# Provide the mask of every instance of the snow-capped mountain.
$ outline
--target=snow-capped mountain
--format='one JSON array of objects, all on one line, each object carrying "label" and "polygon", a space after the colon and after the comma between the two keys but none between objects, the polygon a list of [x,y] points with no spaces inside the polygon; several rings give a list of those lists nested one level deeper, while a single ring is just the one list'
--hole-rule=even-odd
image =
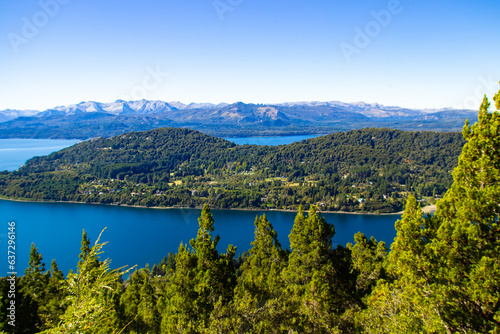
[{"label": "snow-capped mountain", "polygon": [[20,117],[27,117],[35,115],[39,113],[39,111],[33,110],[19,110],[5,109],[7,110],[0,111],[0,122],[4,122],[13,119]]},{"label": "snow-capped mountain", "polygon": [[96,136],[111,136],[130,131],[139,131],[168,126],[198,129],[210,134],[231,136],[236,135],[248,135],[277,134],[284,135],[308,133],[324,133],[369,127],[389,127],[410,130],[432,130],[443,131],[460,130],[468,117],[472,121],[477,115],[477,111],[448,109],[435,109],[421,110],[363,102],[347,103],[337,101],[321,102],[295,102],[276,104],[248,104],[240,102],[230,104],[194,103],[186,104],[179,102],[151,101],[147,100],[133,101],[119,100],[109,103],[91,101],[48,109],[40,112],[34,111],[5,110],[0,112],[0,137],[49,138],[88,138]]},{"label": "snow-capped mountain", "polygon": [[[9,109],[0,111],[0,122],[9,120],[24,116],[36,116],[40,117],[55,116],[74,115],[84,113],[104,113],[114,115],[138,115],[161,114],[167,113],[178,110],[204,110],[223,109],[235,105],[243,106],[241,105],[251,106],[255,104],[245,104],[240,102],[234,104],[222,103],[218,104],[206,103],[195,103],[185,104],[177,101],[167,102],[157,100],[153,101],[146,100],[132,101],[117,100],[116,102],[104,103],[91,101],[83,102],[66,106],[60,106],[42,111],[28,110],[13,110]],[[277,108],[281,107],[287,109],[297,107],[304,108],[312,110],[317,109],[334,108],[353,113],[357,113],[370,118],[416,117],[435,113],[455,111],[452,109],[412,109],[393,106],[386,106],[376,103],[368,103],[362,102],[348,103],[337,101],[321,102],[312,101],[308,102],[292,102],[276,104],[256,105],[260,108],[270,107]]]},{"label": "snow-capped mountain", "polygon": [[94,112],[107,113],[115,115],[128,114],[143,114],[169,111],[172,109],[166,102],[160,101],[150,101],[146,100],[136,101],[128,101],[119,100],[109,103],[103,103],[91,101],[74,104],[67,106],[60,106],[50,109],[44,111],[40,114],[41,116],[45,113],[56,112],[61,112],[67,115],[83,113],[90,113]]}]

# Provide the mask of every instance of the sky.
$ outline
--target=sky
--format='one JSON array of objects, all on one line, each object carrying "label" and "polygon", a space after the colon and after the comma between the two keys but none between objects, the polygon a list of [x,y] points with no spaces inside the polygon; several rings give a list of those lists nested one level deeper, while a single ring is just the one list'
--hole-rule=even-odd
[{"label": "sky", "polygon": [[29,109],[40,110],[87,101],[110,102],[117,100],[151,100],[218,103],[222,102],[269,103],[304,101],[321,101],[364,102],[412,108],[462,108],[477,109],[485,93],[491,98],[500,87],[500,19],[500,2],[496,0],[473,1],[455,0],[364,0],[356,1],[334,0],[67,0],[0,0],[0,109]]}]

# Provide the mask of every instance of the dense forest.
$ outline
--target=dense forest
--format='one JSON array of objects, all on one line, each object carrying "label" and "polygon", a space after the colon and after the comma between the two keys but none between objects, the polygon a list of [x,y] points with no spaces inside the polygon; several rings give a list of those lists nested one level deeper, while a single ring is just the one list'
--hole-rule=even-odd
[{"label": "dense forest", "polygon": [[398,130],[372,128],[332,134],[286,145],[276,146],[240,145],[193,130],[178,128],[163,128],[144,132],[133,132],[110,138],[93,139],[44,157],[33,158],[17,171],[0,173],[0,196],[10,198],[49,201],[75,201],[79,202],[154,207],[201,207],[207,203],[213,208],[296,209],[301,205],[307,210],[313,204],[323,211],[368,212],[388,213],[401,211],[409,193],[425,203],[432,203],[448,189],[452,182],[451,175],[464,141],[459,133],[419,132],[405,132]]},{"label": "dense forest", "polygon": [[[500,92],[495,97],[496,111],[488,112],[489,103],[486,97],[480,109],[478,123],[464,126],[463,135],[466,141],[453,172],[453,183],[439,202],[435,214],[424,216],[416,198],[409,194],[402,218],[395,223],[397,235],[389,253],[385,243],[358,233],[354,237],[354,243],[333,249],[331,239],[336,229],[321,216],[317,206],[311,204],[308,215],[299,207],[290,236],[290,249],[283,249],[271,224],[265,216],[257,217],[255,223],[255,238],[248,253],[235,259],[236,249],[230,245],[224,254],[217,251],[218,236],[214,235],[215,225],[208,205],[204,206],[199,222],[198,235],[187,245],[181,244],[178,251],[152,267],[110,269],[110,259],[102,260],[103,244],[98,237],[93,247],[83,232],[80,258],[76,272],[70,272],[65,279],[54,261],[50,270],[45,270],[41,253],[33,244],[25,275],[15,280],[19,290],[16,296],[16,333],[77,333],[500,333],[500,139]],[[29,163],[41,170],[55,168],[68,173],[76,166],[99,173],[105,168],[70,160],[77,157],[70,150]],[[0,282],[0,316],[5,320],[7,314],[9,281],[4,277]],[[235,146],[212,138],[214,152],[230,155]],[[287,157],[286,152],[300,153],[283,146],[275,152]],[[202,161],[201,143],[192,150],[200,150],[194,161]],[[72,149],[90,148],[99,142],[92,142]],[[11,332],[12,327],[3,322],[0,329]],[[109,155],[88,149],[104,160]],[[125,272],[131,274],[125,282],[120,279]],[[311,159],[322,159],[310,153],[303,152]],[[248,153],[257,148],[243,147]],[[300,142],[295,148],[309,144]],[[111,146],[111,152],[119,148]]]}]

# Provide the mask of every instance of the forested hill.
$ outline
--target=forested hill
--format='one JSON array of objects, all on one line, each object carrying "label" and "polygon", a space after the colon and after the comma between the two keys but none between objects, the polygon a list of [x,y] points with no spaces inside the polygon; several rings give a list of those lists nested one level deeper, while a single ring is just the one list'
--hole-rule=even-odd
[{"label": "forested hill", "polygon": [[404,197],[411,191],[419,198],[439,196],[451,185],[451,170],[455,165],[464,142],[460,133],[412,132],[374,128],[338,133],[281,146],[238,145],[194,130],[174,128],[163,128],[144,132],[133,132],[110,138],[100,138],[84,142],[45,157],[32,158],[18,172],[4,173],[0,176],[0,194],[9,197],[43,200],[71,200],[98,203],[156,206],[182,206],[199,207],[208,202],[213,208],[255,208],[296,209],[299,205],[318,204],[321,209],[332,211],[392,212],[401,210]]},{"label": "forested hill", "polygon": [[173,169],[181,163],[191,161],[196,165],[201,161],[207,162],[237,146],[232,142],[219,138],[206,135],[200,132],[183,128],[163,128],[142,132],[133,132],[114,137],[110,139],[104,138],[98,138],[83,142],[47,156],[34,158],[28,161],[22,169],[24,171],[49,171],[64,168],[74,168],[95,174],[95,171],[110,170],[112,174],[119,169],[134,168],[139,166],[145,171],[152,172],[157,169],[168,170]]}]

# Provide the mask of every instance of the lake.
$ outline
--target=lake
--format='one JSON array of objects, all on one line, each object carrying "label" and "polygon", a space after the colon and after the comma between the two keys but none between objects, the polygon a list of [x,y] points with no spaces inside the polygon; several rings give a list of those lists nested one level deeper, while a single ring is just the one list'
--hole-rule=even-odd
[{"label": "lake", "polygon": [[40,156],[47,155],[51,153],[73,145],[80,140],[62,140],[40,139],[0,139],[0,171],[6,170],[11,171],[18,169],[22,165],[29,159],[35,156]]},{"label": "lake", "polygon": [[[84,204],[62,203],[41,203],[19,202],[0,200],[0,248],[6,250],[8,221],[16,221],[16,249],[17,271],[21,276],[28,264],[31,243],[35,243],[49,270],[51,260],[56,259],[59,267],[66,275],[70,269],[75,270],[79,255],[82,230],[86,230],[93,244],[103,228],[107,227],[102,237],[102,241],[110,241],[105,247],[103,256],[111,258],[113,268],[136,264],[140,267],[158,262],[169,252],[176,252],[181,242],[186,243],[197,235],[198,220],[201,210],[191,209],[148,209]],[[238,247],[237,254],[248,250],[254,236],[254,221],[256,216],[265,213],[278,233],[278,237],[283,247],[289,247],[288,236],[291,230],[296,213],[274,211],[212,210],[215,221],[215,234],[219,234],[221,238],[218,248],[219,252],[224,252],[230,243]],[[401,217],[397,215],[369,215],[323,214],[327,221],[335,225],[336,234],[332,242],[343,245],[353,241],[354,234],[359,231],[391,244],[396,234],[393,223]],[[15,170],[28,159],[37,155],[45,155],[76,143],[76,140],[1,139],[0,144],[0,170]],[[228,138],[239,144],[248,143],[270,145],[277,145],[310,138],[315,136],[293,136],[291,137],[268,137]],[[1,272],[7,272],[6,260]]]},{"label": "lake", "polygon": [[301,141],[307,139],[318,137],[320,135],[300,135],[296,136],[292,136],[270,137],[245,137],[237,138],[239,137],[223,138],[233,142],[239,145],[249,144],[252,145],[264,145],[273,146],[289,144],[294,142]]},{"label": "lake", "polygon": [[[48,270],[52,259],[56,259],[60,269],[66,274],[71,268],[76,269],[83,228],[87,231],[93,244],[102,229],[107,228],[102,237],[102,241],[109,241],[104,250],[104,257],[113,259],[112,268],[136,264],[140,267],[158,262],[169,252],[177,252],[180,242],[186,243],[197,235],[198,225],[197,219],[202,211],[195,209],[151,209],[71,203],[35,203],[0,200],[0,248],[6,249],[8,221],[16,221],[16,252],[18,273],[23,273],[28,264],[31,243],[35,243],[45,262]],[[291,230],[296,213],[290,212],[268,211],[212,210],[215,222],[215,234],[219,234],[221,238],[218,247],[219,252],[224,252],[229,244],[237,246],[237,254],[249,249],[254,236],[254,222],[256,215],[265,214],[278,233],[279,240],[283,247],[289,247],[288,236]],[[344,245],[348,242],[353,242],[353,235],[360,230],[368,236],[373,236],[378,240],[384,240],[390,246],[396,234],[394,224],[400,215],[371,215],[323,214],[327,221],[335,225],[336,233],[333,239],[334,244]]]}]

